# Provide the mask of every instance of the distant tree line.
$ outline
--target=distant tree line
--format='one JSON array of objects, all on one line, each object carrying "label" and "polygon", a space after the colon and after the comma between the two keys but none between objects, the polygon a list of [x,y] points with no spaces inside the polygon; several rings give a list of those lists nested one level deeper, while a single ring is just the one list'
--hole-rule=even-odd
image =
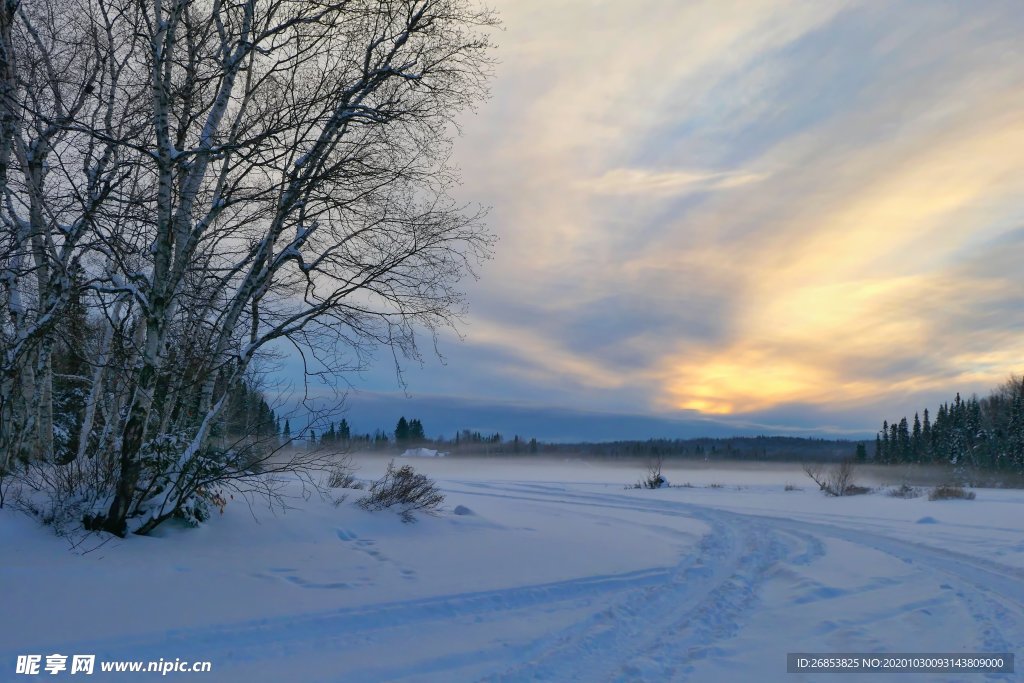
[{"label": "distant tree line", "polygon": [[891,421],[884,421],[875,441],[875,461],[882,463],[943,463],[987,469],[1005,470],[1024,473],[1024,378],[1012,377],[985,398],[971,397],[965,400],[957,393],[953,401],[941,404],[933,418],[928,410],[914,414],[912,422],[905,417]]},{"label": "distant tree line", "polygon": [[604,457],[636,457],[693,458],[709,460],[746,460],[769,461],[802,460],[835,460],[853,457],[864,448],[864,443],[850,440],[794,437],[762,435],[751,437],[627,440],[598,443],[575,443],[543,444],[542,451],[552,453],[585,452]]},{"label": "distant tree line", "polygon": [[525,439],[517,435],[508,440],[499,433],[484,433],[464,428],[448,441],[439,440],[434,442],[455,453],[496,455],[515,455],[552,454],[561,456],[584,453],[597,457],[618,458],[622,457],[641,458],[655,457],[728,460],[763,460],[767,461],[802,460],[838,460],[865,453],[868,442],[811,438],[763,436],[751,437],[627,440],[605,442],[541,442],[535,438]]},{"label": "distant tree line", "polygon": [[[408,419],[403,415],[398,421],[394,430],[390,435],[382,429],[378,429],[371,433],[354,433],[348,421],[344,418],[337,422],[330,422],[327,428],[318,436],[315,430],[309,430],[307,435],[297,438],[311,447],[348,447],[363,448],[367,447],[384,448],[390,445],[404,446],[431,443],[426,437],[422,422],[419,418]],[[286,420],[280,430],[282,440],[291,440],[290,423]]]},{"label": "distant tree line", "polygon": [[[546,442],[514,435],[510,439],[498,432],[462,429],[451,438],[427,439],[421,419],[401,416],[391,434],[379,429],[372,433],[355,433],[345,418],[338,424],[332,423],[319,435],[308,433],[298,439],[316,447],[341,447],[375,450],[427,445],[450,452],[471,455],[567,455],[584,453],[597,457],[618,458],[622,457],[643,458],[657,457],[714,460],[745,460],[768,461],[807,460],[835,461],[852,457],[861,461],[866,461],[869,441],[775,436],[675,439],[624,440],[608,442]],[[281,437],[288,440],[287,420]]]}]

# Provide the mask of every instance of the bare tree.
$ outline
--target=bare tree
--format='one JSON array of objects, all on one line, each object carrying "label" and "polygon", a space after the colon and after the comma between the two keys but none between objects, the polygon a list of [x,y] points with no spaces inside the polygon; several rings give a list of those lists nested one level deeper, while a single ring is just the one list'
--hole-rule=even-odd
[{"label": "bare tree", "polygon": [[[489,252],[491,240],[478,214],[455,203],[447,193],[457,177],[447,162],[454,116],[484,96],[492,15],[460,0],[81,0],[74,4],[43,3],[31,12],[5,0],[0,42],[15,58],[1,62],[0,163],[13,238],[3,245],[4,318],[11,321],[3,353],[3,414],[25,434],[42,434],[39,405],[53,407],[44,386],[54,323],[74,300],[89,309],[94,332],[84,384],[88,389],[72,458],[109,457],[115,483],[105,511],[90,517],[89,525],[119,534],[149,531],[214,482],[250,471],[251,455],[213,449],[209,438],[233,386],[274,341],[285,340],[332,371],[362,363],[368,350],[382,344],[409,358],[418,356],[417,329],[432,334],[455,321],[463,306],[456,282]],[[30,137],[50,159],[42,162],[20,138],[30,119],[55,125],[55,133]],[[46,92],[46,97],[3,96],[5,83]],[[16,298],[29,290],[37,302],[27,323]],[[2,157],[7,146],[21,173],[15,185]],[[49,182],[36,183],[33,167],[61,170]],[[25,449],[5,441],[5,460]],[[68,34],[63,27],[73,18],[80,30]],[[33,54],[41,68],[24,70]],[[48,458],[53,447],[35,449]]]},{"label": "bare tree", "polygon": [[662,473],[664,456],[658,455],[648,461],[647,471],[647,475],[643,481],[644,488],[655,489],[665,486],[667,482]]},{"label": "bare tree", "polygon": [[52,359],[55,328],[80,290],[84,262],[95,212],[119,183],[120,171],[114,166],[111,145],[98,137],[74,132],[79,121],[90,120],[97,130],[112,119],[116,96],[105,80],[106,69],[112,66],[110,46],[95,30],[93,23],[80,21],[81,5],[45,1],[29,3],[6,0],[0,9],[0,218],[5,226],[0,241],[0,403],[0,467],[9,463],[12,456],[47,458],[54,456],[53,378]]},{"label": "bare tree", "polygon": [[855,466],[852,460],[845,459],[827,471],[822,465],[817,463],[805,463],[803,468],[805,473],[810,478],[818,485],[820,490],[831,496],[844,496],[867,492],[867,490],[854,484]]}]

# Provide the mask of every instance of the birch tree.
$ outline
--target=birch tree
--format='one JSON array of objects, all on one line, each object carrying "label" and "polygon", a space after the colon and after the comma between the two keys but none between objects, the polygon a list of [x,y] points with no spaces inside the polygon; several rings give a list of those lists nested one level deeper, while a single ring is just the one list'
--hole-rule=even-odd
[{"label": "birch tree", "polygon": [[[145,534],[219,481],[251,474],[251,462],[241,452],[214,448],[209,439],[232,389],[270,345],[284,339],[338,370],[367,349],[382,344],[410,357],[417,354],[417,336],[452,324],[463,307],[457,284],[489,250],[491,241],[477,213],[455,203],[448,194],[457,177],[447,161],[456,114],[485,96],[491,14],[460,0],[84,0],[72,10],[82,27],[78,62],[64,71],[78,76],[49,114],[5,100],[13,116],[37,115],[74,144],[44,146],[60,164],[75,167],[47,187],[69,207],[45,229],[61,236],[47,252],[61,274],[34,312],[38,358],[52,341],[43,323],[56,290],[55,317],[74,290],[87,300],[96,329],[89,389],[72,458],[107,458],[113,485],[86,520],[89,526],[122,535],[131,530]],[[31,213],[33,188],[26,184],[5,191]],[[32,38],[31,16],[15,7],[13,26]],[[16,357],[18,333],[4,339],[5,359]],[[52,63],[59,52],[35,41]],[[0,65],[19,77],[21,62]],[[17,166],[30,170],[32,157],[23,156]],[[11,318],[15,308],[8,295],[5,314]],[[59,74],[32,78],[45,83]],[[16,393],[4,385],[5,401]]]}]

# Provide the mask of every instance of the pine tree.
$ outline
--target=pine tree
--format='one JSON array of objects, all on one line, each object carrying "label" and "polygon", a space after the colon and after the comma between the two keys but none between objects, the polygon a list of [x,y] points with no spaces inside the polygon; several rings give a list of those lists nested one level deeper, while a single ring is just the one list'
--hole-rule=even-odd
[{"label": "pine tree", "polygon": [[933,438],[928,409],[926,407],[923,412],[923,419],[921,436],[922,446],[922,460],[929,461],[933,459]]},{"label": "pine tree", "polygon": [[915,412],[911,437],[911,454],[914,462],[918,462],[921,460],[922,446],[922,425],[918,413]]},{"label": "pine tree", "polygon": [[423,426],[419,419],[413,419],[409,424],[409,440],[416,442],[421,442],[425,440],[425,434]]},{"label": "pine tree", "polygon": [[407,442],[410,438],[410,427],[409,423],[403,415],[399,420],[394,431],[394,436],[397,443],[401,444]]},{"label": "pine tree", "polygon": [[909,462],[911,458],[911,445],[909,428],[909,424],[905,416],[900,421],[898,428],[898,440],[899,444],[898,451],[899,462]]},{"label": "pine tree", "polygon": [[282,439],[287,442],[291,440],[291,435],[290,422],[286,417],[282,434]]},{"label": "pine tree", "polygon": [[892,462],[892,454],[893,446],[890,440],[890,430],[887,420],[883,420],[882,431],[882,453],[881,462],[886,463]]}]

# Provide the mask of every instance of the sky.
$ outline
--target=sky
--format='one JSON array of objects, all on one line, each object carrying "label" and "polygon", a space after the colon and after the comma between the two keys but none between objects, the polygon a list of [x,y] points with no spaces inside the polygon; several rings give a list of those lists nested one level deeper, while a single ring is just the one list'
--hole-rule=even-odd
[{"label": "sky", "polygon": [[442,336],[441,355],[407,365],[400,385],[388,353],[363,373],[347,375],[345,406],[356,429],[392,428],[398,415],[423,415],[428,435],[450,434],[462,427],[559,440],[767,433],[871,437],[883,421],[950,399],[955,392],[985,394],[1011,374],[1024,371],[1024,36],[1024,14],[1018,0],[866,2],[503,0],[493,3],[501,18],[491,99],[463,117],[453,156],[464,177],[456,198],[490,207],[487,225],[500,238],[493,255],[464,286],[469,307],[458,336]]}]

